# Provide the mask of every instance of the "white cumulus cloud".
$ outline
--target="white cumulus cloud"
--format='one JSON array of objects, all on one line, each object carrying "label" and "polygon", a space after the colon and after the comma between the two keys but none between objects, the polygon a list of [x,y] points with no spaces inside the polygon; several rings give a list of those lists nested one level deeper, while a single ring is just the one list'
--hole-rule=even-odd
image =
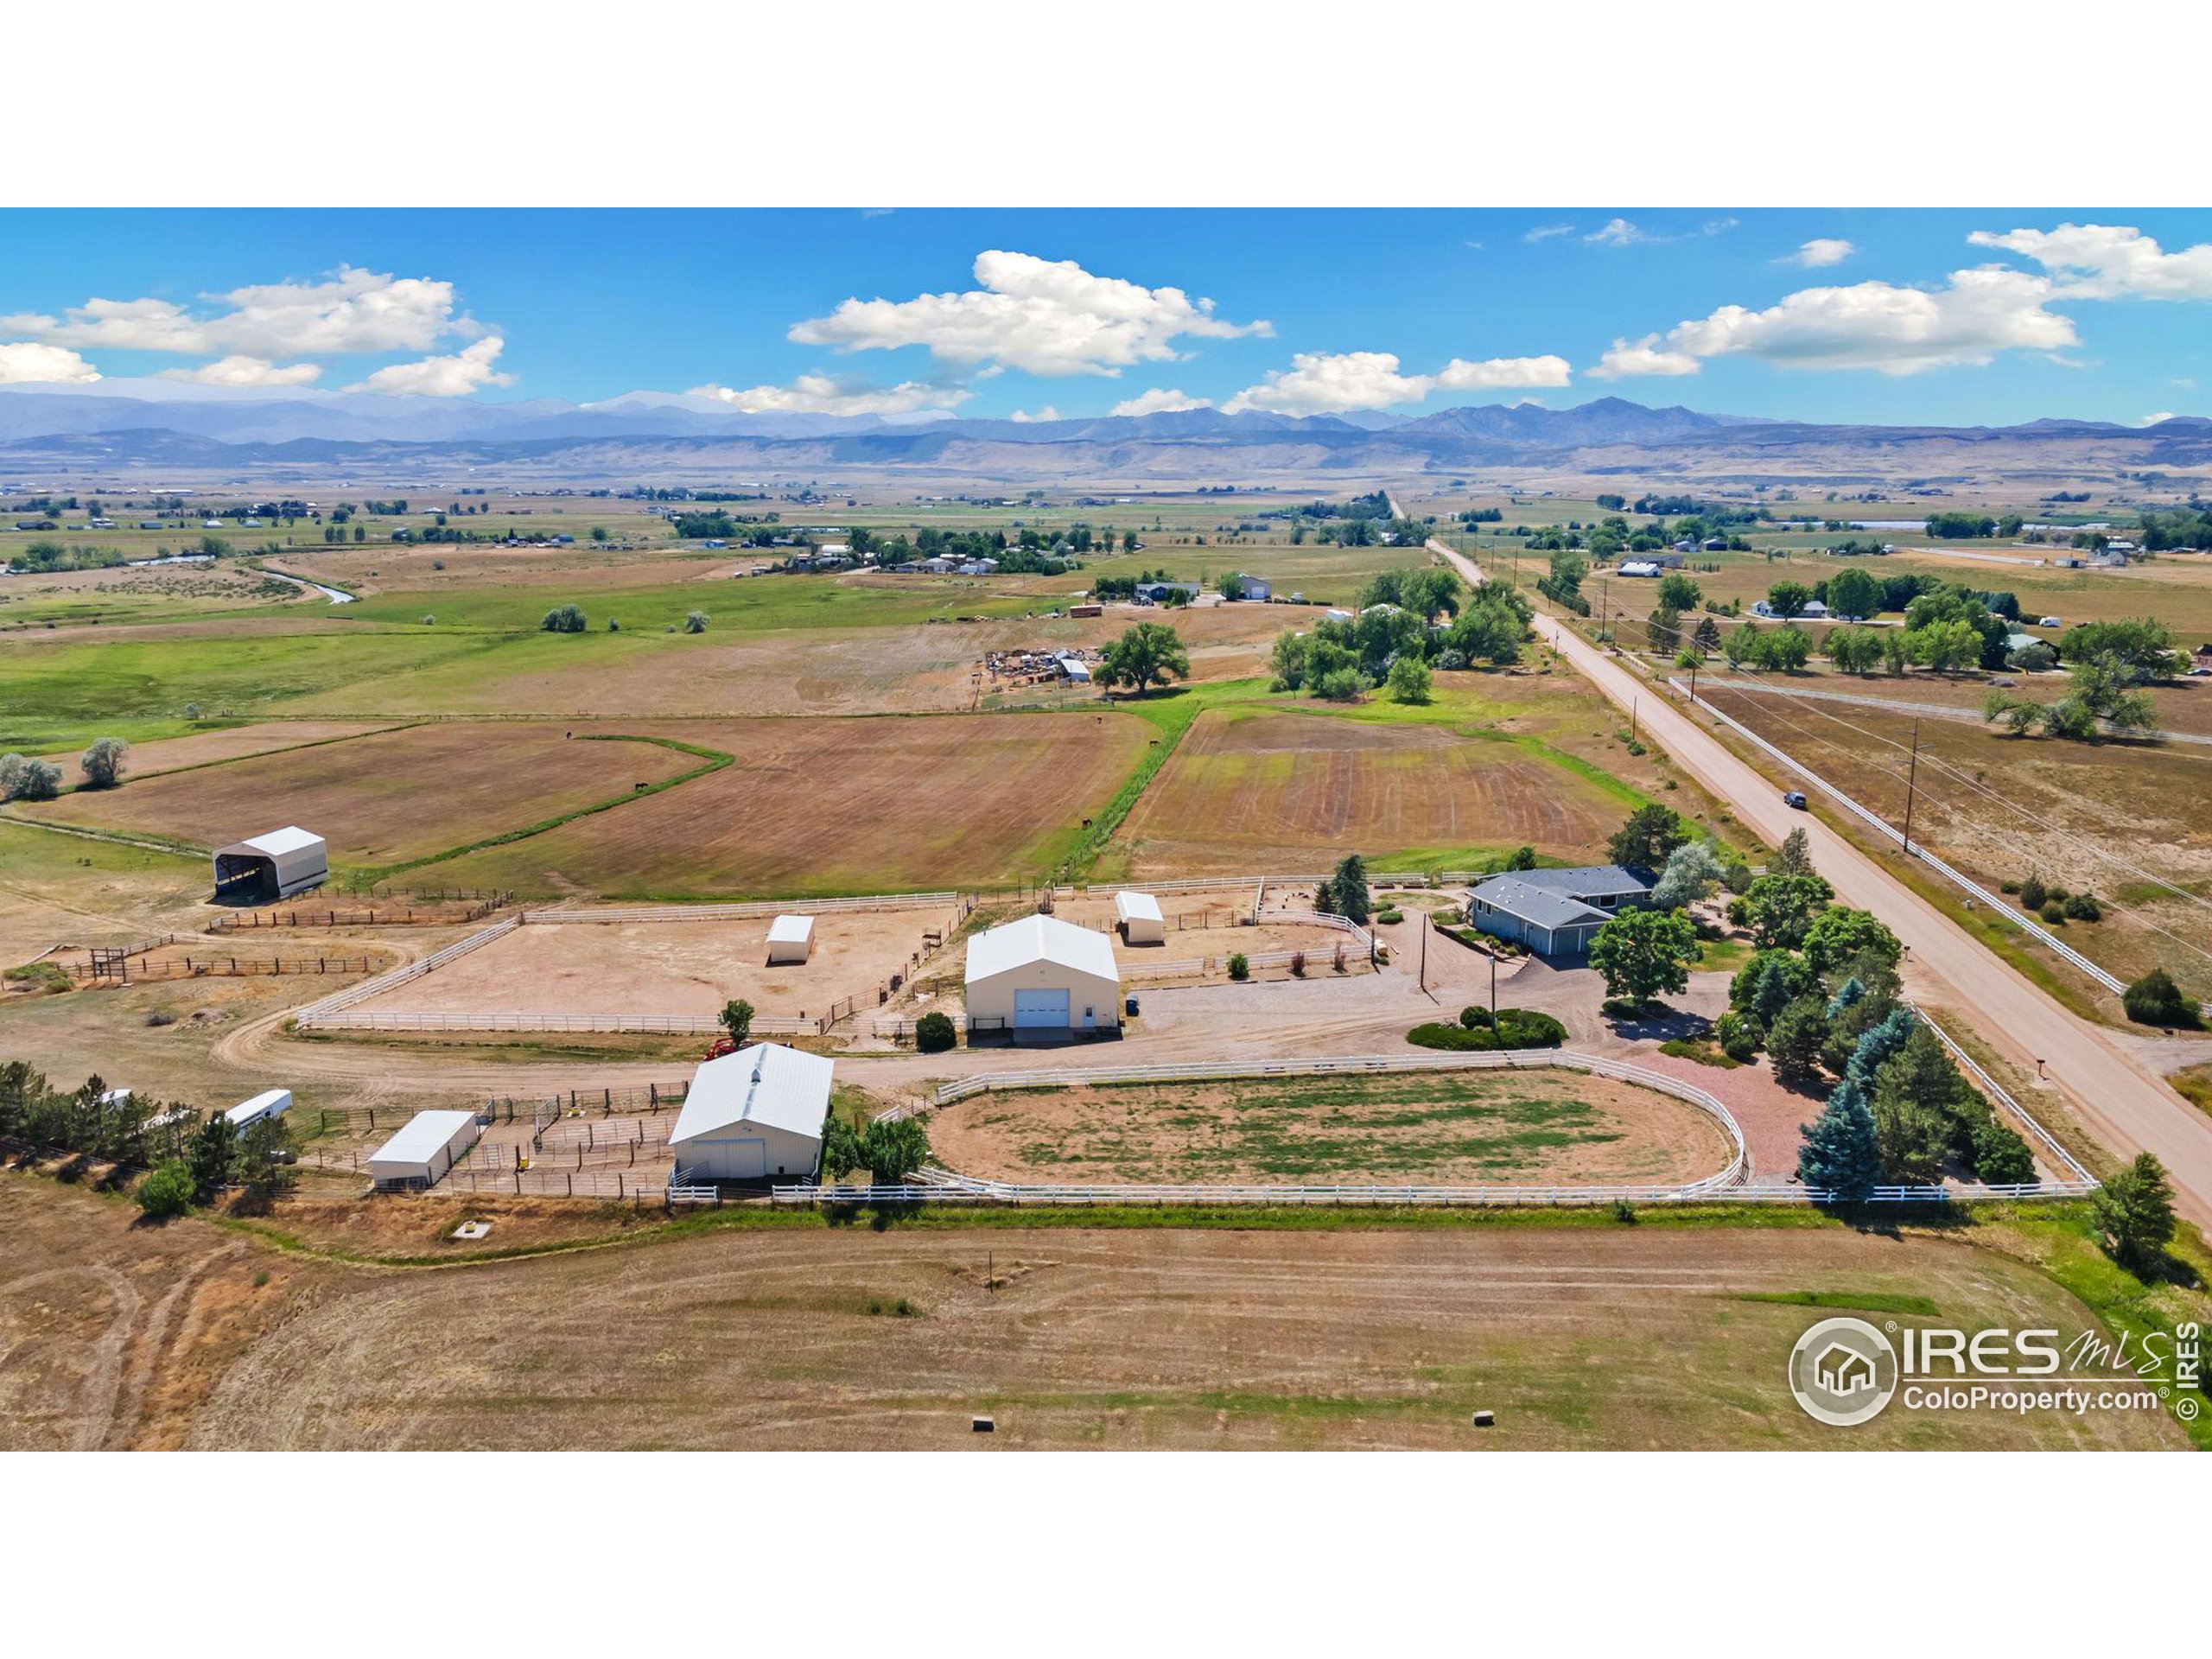
[{"label": "white cumulus cloud", "polygon": [[455,354],[435,356],[381,368],[346,390],[394,396],[461,397],[486,387],[502,387],[514,384],[514,376],[499,371],[495,365],[505,342],[497,335],[479,340]]},{"label": "white cumulus cloud", "polygon": [[1750,356],[1785,367],[1828,370],[1867,369],[1899,376],[1948,365],[1984,365],[2005,351],[2059,352],[2080,343],[2071,319],[2045,308],[2056,292],[2050,279],[1993,266],[1954,271],[1943,286],[1922,289],[1879,281],[1801,289],[1764,310],[1731,305],[1633,343],[1618,340],[1592,373],[1599,378],[1694,372],[1695,361],[1721,356]]},{"label": "white cumulus cloud", "polygon": [[1057,422],[1062,418],[1058,410],[1047,404],[1033,412],[1018,409],[1011,412],[1008,417],[1013,423],[1024,423]]},{"label": "white cumulus cloud", "polygon": [[1624,218],[1615,217],[1595,232],[1582,238],[1586,242],[1615,246],[1628,246],[1652,239],[1648,233]]},{"label": "white cumulus cloud", "polygon": [[1700,359],[1688,353],[1669,349],[1662,345],[1660,336],[1655,334],[1632,342],[1624,338],[1617,338],[1598,364],[1586,372],[1593,379],[1694,375],[1700,372]]},{"label": "white cumulus cloud", "polygon": [[0,385],[18,384],[91,383],[102,378],[92,365],[75,351],[41,343],[0,343]]},{"label": "white cumulus cloud", "polygon": [[1816,238],[1806,241],[1794,252],[1777,261],[1808,268],[1823,268],[1840,264],[1858,252],[1856,245],[1847,239],[1833,238]]},{"label": "white cumulus cloud", "polygon": [[788,386],[760,385],[741,390],[713,384],[690,388],[690,395],[713,397],[747,413],[795,412],[846,416],[889,416],[955,407],[974,395],[963,388],[911,381],[887,387],[872,387],[817,374],[800,375]]},{"label": "white cumulus cloud", "polygon": [[1422,401],[1434,390],[1459,391],[1568,385],[1572,370],[1565,359],[1554,356],[1471,361],[1454,358],[1435,375],[1404,374],[1395,353],[1369,352],[1297,353],[1289,370],[1271,371],[1261,384],[1243,390],[1221,406],[1229,413],[1258,410],[1300,416],[1380,408]]},{"label": "white cumulus cloud", "polygon": [[201,356],[241,354],[270,360],[321,355],[426,351],[447,334],[472,334],[476,325],[455,314],[456,294],[451,283],[344,267],[322,282],[251,285],[207,296],[194,308],[158,297],[117,300],[95,297],[54,315],[29,313],[0,318],[0,332],[68,346],[90,346]]},{"label": "white cumulus cloud", "polygon": [[2134,227],[2063,223],[2050,232],[2020,228],[2006,232],[1974,232],[1967,238],[1972,245],[2005,250],[2035,261],[2060,281],[2061,298],[2144,298],[2163,300],[2212,300],[2212,243],[2200,244],[2168,254],[2156,239]]},{"label": "white cumulus cloud", "polygon": [[1113,405],[1109,412],[1112,416],[1135,416],[1212,407],[1211,400],[1190,395],[1176,389],[1153,389]]},{"label": "white cumulus cloud", "polygon": [[925,295],[906,301],[847,299],[828,315],[798,322],[788,333],[793,341],[853,352],[923,346],[940,360],[963,365],[988,365],[1054,377],[1088,373],[1112,376],[1130,365],[1178,358],[1177,340],[1185,338],[1229,339],[1273,333],[1267,321],[1238,324],[1215,316],[1213,302],[1172,287],[1152,288],[1089,272],[1072,261],[1049,261],[1025,253],[993,250],[980,253],[974,264],[976,289]]},{"label": "white cumulus cloud", "polygon": [[160,371],[157,378],[209,385],[240,387],[303,385],[313,383],[322,374],[321,365],[308,362],[280,366],[264,359],[242,354],[232,354],[192,369],[175,368]]},{"label": "white cumulus cloud", "polygon": [[2153,426],[2166,421],[2176,418],[2174,411],[2168,410],[2153,413],[2141,417],[2136,424],[2145,427]]}]

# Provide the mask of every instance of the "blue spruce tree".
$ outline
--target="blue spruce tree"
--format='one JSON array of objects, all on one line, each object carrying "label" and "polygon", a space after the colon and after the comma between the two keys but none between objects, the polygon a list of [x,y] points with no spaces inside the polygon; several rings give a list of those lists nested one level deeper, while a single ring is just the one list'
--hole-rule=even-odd
[{"label": "blue spruce tree", "polygon": [[1863,1000],[1866,995],[1866,988],[1859,978],[1854,976],[1847,978],[1830,998],[1825,1011],[1827,1018],[1831,1023],[1846,1010]]},{"label": "blue spruce tree", "polygon": [[1863,1034],[1847,1067],[1847,1078],[1864,1090],[1872,1086],[1873,1077],[1882,1064],[1904,1047],[1917,1023],[1910,1010],[1900,1007]]},{"label": "blue spruce tree", "polygon": [[1800,1179],[1808,1187],[1824,1190],[1845,1205],[1864,1203],[1883,1174],[1874,1121],[1862,1089],[1848,1077],[1834,1089],[1824,1110],[1812,1124],[1801,1126],[1802,1138],[1798,1168]]}]

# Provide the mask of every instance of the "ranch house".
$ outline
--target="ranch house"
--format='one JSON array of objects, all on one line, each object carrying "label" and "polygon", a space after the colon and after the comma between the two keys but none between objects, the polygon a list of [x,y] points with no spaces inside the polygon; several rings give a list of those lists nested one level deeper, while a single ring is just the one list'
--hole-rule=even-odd
[{"label": "ranch house", "polygon": [[1040,914],[1029,916],[977,935],[969,944],[966,968],[966,1002],[969,1033],[1009,1032],[1016,1042],[1070,1040],[1078,1036],[1120,1031],[1120,990],[1118,969],[1109,936]]},{"label": "ranch house", "polygon": [[818,1166],[832,1085],[834,1062],[778,1044],[760,1044],[702,1063],[696,1070],[668,1142],[677,1165],[687,1179],[704,1182],[755,1180],[777,1177],[811,1179]]},{"label": "ranch house", "polygon": [[1515,941],[1541,955],[1582,955],[1599,926],[1622,909],[1638,907],[1649,898],[1651,883],[1619,866],[1606,866],[1555,870],[1527,870],[1491,878],[1472,888],[1466,913],[1470,925],[1485,933]]}]

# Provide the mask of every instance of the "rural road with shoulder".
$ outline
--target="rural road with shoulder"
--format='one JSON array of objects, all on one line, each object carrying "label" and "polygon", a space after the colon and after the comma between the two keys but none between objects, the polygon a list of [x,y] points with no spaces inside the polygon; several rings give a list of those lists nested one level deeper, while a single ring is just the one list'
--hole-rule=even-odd
[{"label": "rural road with shoulder", "polygon": [[[1845,902],[1879,916],[1907,947],[1916,969],[1944,983],[1961,1007],[1976,1014],[1985,1035],[2043,1071],[2071,1096],[2082,1117],[2110,1150],[2124,1156],[2148,1149],[2166,1166],[2177,1192],[2177,1207],[2200,1225],[2212,1224],[2212,1121],[2122,1049],[2117,1038],[2067,1010],[1839,833],[1806,812],[1783,804],[1780,789],[1696,724],[1667,696],[1637,679],[1571,629],[1554,625],[1554,642],[1560,654],[1623,710],[1636,709],[1640,725],[1686,772],[1774,844],[1796,828],[1806,830],[1819,868]],[[1474,561],[1433,538],[1427,545],[1472,584],[1484,581]]]}]

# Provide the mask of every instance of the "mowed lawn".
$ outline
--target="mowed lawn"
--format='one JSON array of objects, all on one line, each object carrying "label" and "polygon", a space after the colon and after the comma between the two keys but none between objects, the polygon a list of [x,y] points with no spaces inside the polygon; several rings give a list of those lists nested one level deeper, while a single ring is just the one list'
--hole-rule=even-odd
[{"label": "mowed lawn", "polygon": [[25,816],[66,823],[142,834],[207,848],[287,824],[300,824],[327,838],[335,866],[373,868],[453,849],[632,792],[637,783],[658,784],[703,764],[699,758],[654,743],[570,741],[556,724],[436,722],[139,779],[109,791],[73,792],[51,804],[17,805]]},{"label": "mowed lawn", "polygon": [[960,1173],[989,1179],[1081,1184],[1120,1182],[1448,1185],[1682,1184],[1719,1173],[1731,1158],[1726,1135],[1711,1116],[1671,1096],[1562,1068],[1521,1072],[1294,1077],[1027,1090],[977,1096],[932,1116],[932,1145],[940,1162]]},{"label": "mowed lawn", "polygon": [[1380,861],[1476,854],[1527,844],[1547,855],[1578,862],[1597,858],[1634,797],[1552,760],[1542,748],[1501,736],[1468,735],[1443,724],[1383,723],[1290,710],[1212,709],[1201,715],[1119,833],[1133,874],[1159,877],[1220,871],[1306,871],[1355,849]]},{"label": "mowed lawn", "polygon": [[613,897],[795,896],[988,886],[1044,874],[1073,849],[1084,821],[1103,805],[1144,753],[1151,728],[1133,716],[1114,713],[749,720],[628,726],[737,755],[737,764],[652,798],[519,841],[428,867],[425,879],[533,892],[589,892]]}]

